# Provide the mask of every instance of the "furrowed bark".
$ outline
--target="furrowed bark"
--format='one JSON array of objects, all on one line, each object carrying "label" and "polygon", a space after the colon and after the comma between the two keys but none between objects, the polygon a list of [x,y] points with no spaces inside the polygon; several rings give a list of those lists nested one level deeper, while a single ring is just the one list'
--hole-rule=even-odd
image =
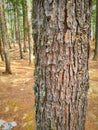
[{"label": "furrowed bark", "polygon": [[34,72],[35,79],[35,83],[34,87],[35,93],[36,121],[36,130],[85,130],[85,118],[87,102],[87,94],[89,85],[88,82],[88,54],[89,38],[90,4],[90,0],[83,1],[79,0],[33,0],[34,6],[33,4],[34,12],[34,21],[33,19],[34,27],[34,39],[35,43],[34,47],[35,59],[35,74]]}]

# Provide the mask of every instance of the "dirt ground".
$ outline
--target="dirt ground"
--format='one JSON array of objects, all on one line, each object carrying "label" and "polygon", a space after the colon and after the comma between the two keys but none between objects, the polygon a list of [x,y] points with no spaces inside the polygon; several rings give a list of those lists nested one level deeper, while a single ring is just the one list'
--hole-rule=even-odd
[{"label": "dirt ground", "polygon": [[90,80],[89,82],[90,86],[88,94],[88,105],[87,110],[86,125],[86,130],[98,130],[98,60],[97,62],[95,61],[90,60],[89,65],[89,69],[90,67],[89,72],[90,76]]},{"label": "dirt ground", "polygon": [[4,63],[0,63],[0,119],[2,119],[9,122],[14,121],[18,124],[17,125],[13,130],[35,130],[35,125],[34,102],[33,85],[33,73],[34,67],[28,65],[28,53],[24,53],[24,55],[25,59],[20,60],[19,55],[19,51],[16,46],[16,48],[10,50],[11,56],[11,65],[12,75],[5,75],[1,73],[4,72]]},{"label": "dirt ground", "polygon": [[[35,123],[34,104],[33,83],[33,75],[34,67],[28,65],[28,53],[24,53],[24,55],[25,59],[20,60],[18,51],[17,47],[10,50],[11,56],[11,63],[12,75],[5,75],[1,73],[4,72],[4,63],[0,63],[0,119],[2,119],[11,122],[9,121],[14,121],[18,124],[17,125],[13,130],[35,130]],[[90,72],[89,70],[90,76],[90,87],[88,97],[87,118],[86,116],[86,129],[84,130],[98,130],[98,62],[90,60],[89,64],[90,68]]]}]

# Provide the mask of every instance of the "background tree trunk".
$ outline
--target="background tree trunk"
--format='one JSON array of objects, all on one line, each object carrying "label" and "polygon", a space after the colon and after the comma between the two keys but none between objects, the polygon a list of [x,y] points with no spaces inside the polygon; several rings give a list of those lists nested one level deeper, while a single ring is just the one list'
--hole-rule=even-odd
[{"label": "background tree trunk", "polygon": [[33,53],[33,45],[34,43],[32,35],[32,23],[31,18],[32,18],[31,14],[32,10],[31,5],[31,1],[30,0],[26,0],[27,8],[27,13],[28,27],[28,36],[29,50],[29,64],[32,65],[33,63],[34,58]]},{"label": "background tree trunk", "polygon": [[8,48],[7,39],[7,31],[5,19],[4,8],[4,1],[2,0],[0,2],[0,22],[2,34],[3,48],[4,55],[5,59],[5,63],[6,67],[4,68],[6,68],[5,73],[10,74],[11,74],[10,61]]},{"label": "background tree trunk", "polygon": [[82,0],[74,0],[76,1],[70,0],[43,0],[41,1],[37,0],[33,0],[34,6],[33,5],[34,11],[34,22],[33,20],[34,26],[34,41],[35,64],[35,83],[34,88],[35,92],[35,96],[36,116],[37,130],[85,130],[85,118],[87,102],[87,94],[89,85],[88,82],[88,51],[89,41],[90,7],[90,0],[80,1]]},{"label": "background tree trunk", "polygon": [[24,42],[23,40],[24,44],[23,51],[26,52],[27,51],[26,46],[26,42],[27,28],[27,15],[26,4],[26,0],[22,0],[22,4],[23,16],[23,28],[24,38]]},{"label": "background tree trunk", "polygon": [[13,9],[14,7],[13,11],[14,9],[14,31],[15,39],[17,42],[17,16],[16,11],[17,13],[16,8],[16,0],[13,4]]},{"label": "background tree trunk", "polygon": [[18,9],[19,5],[19,1],[16,0],[16,4],[17,16],[17,20],[16,18],[17,22],[17,26],[18,24],[17,29],[17,35],[19,47],[20,54],[20,58],[23,59],[22,48],[21,42],[20,39],[20,25],[19,12],[19,7]]},{"label": "background tree trunk", "polygon": [[[4,61],[3,53],[2,40],[0,38],[0,62]],[[1,29],[1,28],[0,27],[0,29]]]},{"label": "background tree trunk", "polygon": [[95,41],[95,45],[94,58],[92,59],[97,60],[98,58],[98,0],[96,0],[96,30]]}]

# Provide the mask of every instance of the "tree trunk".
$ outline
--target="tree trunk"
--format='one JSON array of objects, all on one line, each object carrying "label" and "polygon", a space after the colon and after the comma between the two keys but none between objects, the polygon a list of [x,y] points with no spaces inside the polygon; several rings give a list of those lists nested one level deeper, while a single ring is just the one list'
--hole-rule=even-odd
[{"label": "tree trunk", "polygon": [[6,68],[5,73],[10,74],[11,74],[10,61],[8,48],[7,41],[7,32],[5,18],[4,10],[4,6],[3,2],[5,1],[1,0],[0,3],[0,21],[2,34],[2,38],[3,44],[4,53]]},{"label": "tree trunk", "polygon": [[16,8],[16,2],[14,2],[13,6],[14,10],[13,8],[14,12],[14,34],[16,42],[17,40],[17,19],[16,21],[17,17],[16,11],[17,13]]},{"label": "tree trunk", "polygon": [[43,0],[41,1],[37,0],[33,0],[34,22],[33,20],[34,26],[34,43],[35,63],[35,70],[34,74],[35,78],[35,83],[34,87],[35,93],[36,120],[36,130],[85,130],[85,118],[87,102],[87,94],[89,85],[88,82],[88,54],[89,38],[90,16],[90,0],[80,1],[82,0]]},{"label": "tree trunk", "polygon": [[26,46],[26,42],[27,28],[27,15],[26,4],[26,0],[22,0],[22,4],[23,16],[23,26],[24,40],[24,44],[23,51],[26,52],[27,51]]},{"label": "tree trunk", "polygon": [[32,25],[31,16],[32,18],[31,13],[32,9],[31,8],[31,1],[30,0],[26,0],[27,6],[27,13],[28,27],[28,35],[29,49],[29,64],[32,65],[33,63],[34,58],[33,53],[33,45],[34,43],[32,35]]},{"label": "tree trunk", "polygon": [[[2,40],[0,38],[0,62],[4,61],[3,53]],[[0,27],[0,29],[1,29],[1,28]]]},{"label": "tree trunk", "polygon": [[92,59],[97,60],[98,60],[98,0],[96,0],[96,30],[95,41],[95,45],[94,58]]},{"label": "tree trunk", "polygon": [[18,32],[17,37],[17,38],[19,46],[20,56],[21,59],[23,59],[22,48],[20,38],[20,23],[19,14],[19,10],[18,5],[19,7],[18,3],[19,5],[19,1],[16,0],[16,4],[17,16],[17,20],[16,18],[17,22],[17,26],[18,24],[17,29],[17,34]]},{"label": "tree trunk", "polygon": [[11,30],[10,29],[11,33],[11,37],[14,41],[14,24],[13,19],[14,21],[13,15],[14,17],[13,10],[13,4],[11,3],[9,3],[10,9],[10,18]]}]

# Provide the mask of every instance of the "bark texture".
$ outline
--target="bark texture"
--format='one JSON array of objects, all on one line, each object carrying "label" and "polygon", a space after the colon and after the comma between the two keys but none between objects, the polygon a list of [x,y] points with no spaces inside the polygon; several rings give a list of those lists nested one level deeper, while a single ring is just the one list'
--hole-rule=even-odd
[{"label": "bark texture", "polygon": [[89,41],[90,7],[90,0],[80,1],[82,0],[33,0],[34,6],[33,5],[34,17],[33,21],[34,25],[34,38],[35,46],[34,44],[35,62],[35,74],[34,72],[35,79],[35,83],[34,87],[35,93],[35,97],[36,119],[36,124],[37,122],[36,130],[85,130],[85,118],[87,102],[87,94],[89,85],[88,82],[88,51]]}]

